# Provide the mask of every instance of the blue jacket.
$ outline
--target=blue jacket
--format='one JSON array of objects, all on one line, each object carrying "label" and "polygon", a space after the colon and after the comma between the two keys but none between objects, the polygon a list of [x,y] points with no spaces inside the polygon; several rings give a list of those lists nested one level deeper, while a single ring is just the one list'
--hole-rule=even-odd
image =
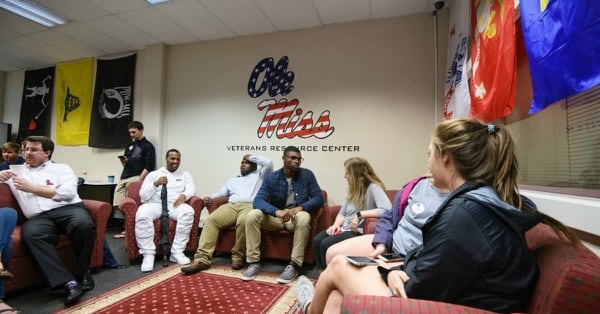
[{"label": "blue jacket", "polygon": [[[14,163],[12,164],[17,165],[21,165],[25,163],[25,161],[23,157],[22,156],[18,156]],[[10,169],[9,165],[10,166],[7,161],[2,161],[4,162],[0,163],[0,170],[8,170]]]},{"label": "blue jacket", "polygon": [[[288,184],[284,174],[283,167],[265,177],[263,182],[253,202],[253,207],[262,211],[270,215],[275,216],[275,211],[281,209],[285,208],[287,198]],[[295,177],[292,178],[292,186],[297,204],[305,211],[310,213],[322,207],[324,202],[322,195],[321,189],[312,171],[304,168],[300,168]]]}]

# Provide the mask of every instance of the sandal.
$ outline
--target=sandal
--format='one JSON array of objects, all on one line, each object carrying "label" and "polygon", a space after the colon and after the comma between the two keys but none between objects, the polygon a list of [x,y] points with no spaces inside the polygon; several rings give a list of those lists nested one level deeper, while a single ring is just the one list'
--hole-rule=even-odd
[{"label": "sandal", "polygon": [[114,240],[115,239],[120,239],[125,238],[125,231],[121,231],[123,232],[113,235]]},{"label": "sandal", "polygon": [[0,300],[0,313],[7,313],[9,312],[14,313],[20,313],[19,311],[11,307],[2,300]]},{"label": "sandal", "polygon": [[7,281],[12,279],[14,275],[7,270],[3,268],[0,268],[0,280],[7,280]]}]

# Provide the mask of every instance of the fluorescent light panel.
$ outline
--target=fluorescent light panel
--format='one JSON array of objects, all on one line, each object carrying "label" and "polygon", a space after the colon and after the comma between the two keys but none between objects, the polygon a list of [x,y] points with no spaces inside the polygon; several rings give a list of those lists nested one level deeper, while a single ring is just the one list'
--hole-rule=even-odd
[{"label": "fluorescent light panel", "polygon": [[156,4],[166,2],[171,0],[145,0],[149,3],[152,4]]},{"label": "fluorescent light panel", "polygon": [[59,16],[47,8],[46,8],[39,4],[29,0],[0,0],[0,7],[6,10],[47,27],[54,27],[54,26],[66,23],[66,19]]}]

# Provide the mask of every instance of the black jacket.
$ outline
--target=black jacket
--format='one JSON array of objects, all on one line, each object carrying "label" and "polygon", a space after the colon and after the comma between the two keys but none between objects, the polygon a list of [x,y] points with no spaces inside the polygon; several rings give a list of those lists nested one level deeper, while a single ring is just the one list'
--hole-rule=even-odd
[{"label": "black jacket", "polygon": [[467,182],[448,197],[437,213],[422,229],[424,240],[423,247],[407,257],[404,268],[410,279],[405,285],[405,290],[410,298],[424,299],[465,305],[498,312],[524,311],[538,278],[538,269],[535,255],[527,248],[523,233],[542,220],[538,212],[530,213],[500,208],[475,198],[465,193],[482,186],[473,182]]}]

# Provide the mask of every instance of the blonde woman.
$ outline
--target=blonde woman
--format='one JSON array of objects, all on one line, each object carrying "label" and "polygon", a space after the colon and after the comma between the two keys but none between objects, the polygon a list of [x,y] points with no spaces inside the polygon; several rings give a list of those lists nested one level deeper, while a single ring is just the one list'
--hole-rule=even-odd
[{"label": "blonde woman", "polygon": [[321,270],[326,268],[326,254],[327,250],[331,245],[356,236],[360,235],[357,229],[357,225],[362,219],[370,217],[381,217],[385,212],[391,208],[391,203],[385,191],[385,186],[366,159],[358,157],[354,157],[344,161],[345,172],[344,177],[348,184],[348,190],[346,198],[333,224],[315,236],[313,246],[316,263],[317,268]]}]

